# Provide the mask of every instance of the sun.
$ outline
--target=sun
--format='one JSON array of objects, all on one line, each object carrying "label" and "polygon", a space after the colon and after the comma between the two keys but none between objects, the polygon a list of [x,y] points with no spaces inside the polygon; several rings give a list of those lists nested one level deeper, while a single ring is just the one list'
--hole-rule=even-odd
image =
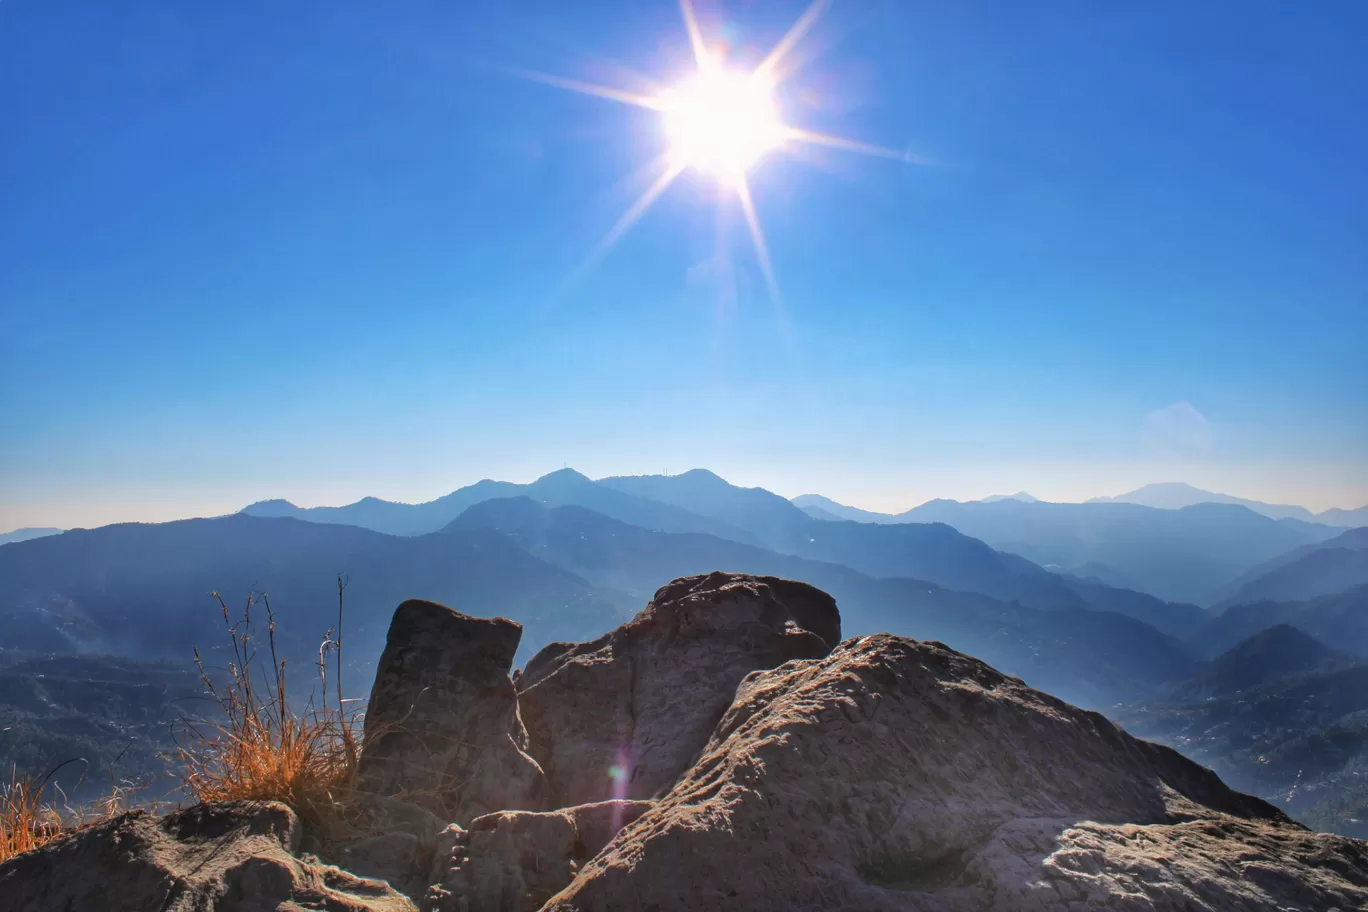
[{"label": "sun", "polygon": [[783,145],[787,135],[774,98],[774,87],[765,74],[707,67],[660,98],[661,113],[671,161],[675,167],[690,167],[709,173],[723,183],[735,186],[744,181],[746,173],[765,155]]},{"label": "sun", "polygon": [[668,148],[655,165],[657,177],[591,252],[589,263],[596,263],[685,170],[696,170],[712,176],[721,185],[733,191],[743,213],[772,300],[779,302],[778,287],[750,188],[749,174],[770,153],[796,145],[816,145],[909,162],[925,163],[914,155],[789,125],[782,120],[775,96],[779,83],[796,69],[785,61],[819,16],[830,0],[815,0],[754,70],[742,71],[729,68],[719,50],[708,48],[690,0],[679,1],[695,64],[694,71],[673,87],[646,94],[532,71],[519,71],[529,79],[655,112],[660,118]]}]

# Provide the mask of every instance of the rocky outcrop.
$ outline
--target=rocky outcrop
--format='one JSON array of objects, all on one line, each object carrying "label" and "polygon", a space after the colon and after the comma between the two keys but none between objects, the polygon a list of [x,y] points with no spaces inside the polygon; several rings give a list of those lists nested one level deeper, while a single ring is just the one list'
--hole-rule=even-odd
[{"label": "rocky outcrop", "polygon": [[881,635],[846,642],[824,659],[795,662],[747,677],[700,759],[657,805],[628,827],[544,908],[547,912],[634,910],[957,910],[1344,910],[1368,908],[1368,843],[1307,832],[1270,805],[1227,789],[1214,774],[1168,749],[1131,738],[1102,717],[1056,700],[940,644]]},{"label": "rocky outcrop", "polygon": [[[840,910],[844,912],[1102,912],[1276,912],[1368,909],[1368,842],[1308,832],[1266,802],[1231,791],[1211,772],[1164,747],[1132,738],[1101,716],[1069,705],[938,643],[879,635],[839,642],[839,617],[830,597],[801,583],[721,573],[678,580],[663,588],[637,618],[590,644],[553,644],[531,661],[517,682],[529,728],[525,734],[508,670],[521,630],[509,621],[478,621],[429,602],[405,602],[396,613],[374,688],[361,769],[365,792],[340,796],[340,815],[302,840],[295,815],[278,803],[201,806],[160,818],[134,812],[0,864],[0,910],[10,911],[304,912],[637,912]],[[656,800],[574,801],[608,792]],[[545,800],[573,805],[545,811]]]},{"label": "rocky outcrop", "polygon": [[507,619],[477,619],[430,601],[410,600],[400,605],[393,616],[368,705],[359,775],[361,788],[383,795],[399,795],[449,821],[464,822],[483,814],[506,809],[542,809],[543,805],[543,771],[525,751],[527,741],[509,671],[521,636],[521,626]]},{"label": "rocky outcrop", "polygon": [[581,865],[600,852],[622,827],[632,822],[652,806],[648,801],[610,801],[549,812],[502,812],[475,819],[467,831],[451,826],[429,878],[432,884],[423,905],[424,912],[535,912],[551,896],[571,884]]},{"label": "rocky outcrop", "polygon": [[332,864],[365,878],[382,880],[415,901],[420,900],[426,891],[438,841],[447,823],[426,810],[395,798],[366,793],[350,792],[340,797],[337,818],[322,832],[305,832],[301,848]]},{"label": "rocky outcrop", "polygon": [[138,811],[74,833],[0,865],[0,907],[7,912],[148,912],[257,912],[261,910],[327,910],[331,912],[415,912],[415,905],[383,882],[367,879],[293,855],[301,834],[295,814],[279,803],[241,803],[221,805],[200,805],[160,818]]},{"label": "rocky outcrop", "polygon": [[652,601],[631,621],[590,643],[549,645],[529,662],[518,681],[519,704],[529,732],[530,752],[546,771],[550,806],[571,806],[611,799],[646,799],[668,789],[697,756],[735,695],[737,685],[752,671],[774,667],[792,659],[825,656],[840,639],[840,617],[833,598],[806,584],[768,577],[715,573],[676,580],[658,591]]}]

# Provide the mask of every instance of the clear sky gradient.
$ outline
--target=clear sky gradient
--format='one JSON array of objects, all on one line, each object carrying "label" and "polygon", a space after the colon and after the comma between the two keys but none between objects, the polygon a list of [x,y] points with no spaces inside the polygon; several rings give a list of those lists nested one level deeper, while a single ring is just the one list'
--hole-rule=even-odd
[{"label": "clear sky gradient", "polygon": [[[0,529],[216,514],[274,495],[308,505],[376,496],[423,501],[485,476],[524,481],[567,464],[593,476],[709,468],[736,482],[896,511],[938,495],[965,499],[1024,488],[1046,499],[1080,499],[1166,479],[1315,509],[1368,503],[1368,11],[1359,0],[1020,4],[919,0],[836,0],[803,43],[779,100],[788,121],[928,157],[926,166],[828,150],[771,156],[751,176],[782,296],[770,300],[738,210],[706,177],[686,174],[593,268],[583,268],[595,246],[650,179],[641,169],[662,147],[657,115],[518,77],[524,69],[631,87],[685,76],[691,61],[677,6],[670,2],[139,2],[4,0],[0,4]],[[802,2],[698,3],[705,31],[739,62],[755,62],[804,10]]]}]

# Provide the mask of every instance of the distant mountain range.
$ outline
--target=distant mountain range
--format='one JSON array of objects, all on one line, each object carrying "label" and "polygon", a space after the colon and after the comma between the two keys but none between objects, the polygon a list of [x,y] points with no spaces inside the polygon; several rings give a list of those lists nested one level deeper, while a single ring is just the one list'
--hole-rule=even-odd
[{"label": "distant mountain range", "polygon": [[[740,488],[703,469],[676,475],[613,477],[594,481],[569,469],[557,471],[526,485],[483,481],[426,504],[404,505],[369,499],[345,507],[301,509],[276,500],[253,505],[242,511],[245,515],[300,518],[313,522],[346,523],[392,534],[421,534],[414,530],[438,531],[475,504],[521,496],[549,506],[579,506],[644,530],[675,533],[695,532],[815,561],[841,564],[869,575],[927,580],[950,589],[974,592],[1039,608],[1087,608],[1093,600],[1112,601],[1111,594],[1049,572],[1015,554],[1003,553],[944,524],[900,524],[878,528],[867,524],[819,521],[808,515],[791,502],[762,488]],[[1158,608],[1160,600],[1145,597]]]},{"label": "distant mountain range", "polygon": [[[1090,504],[1123,503],[1169,510],[1176,510],[1201,504],[1214,503],[1242,506],[1273,519],[1294,519],[1344,528],[1368,526],[1368,506],[1352,509],[1333,508],[1317,514],[1301,506],[1272,504],[1204,490],[1182,483],[1156,483],[1113,497],[1095,497],[1085,502]],[[826,519],[832,517],[862,522],[881,523],[915,521],[916,508],[896,514],[878,513],[844,505],[820,495],[808,494],[793,498],[794,503],[817,518]],[[1004,500],[1036,502],[1036,498],[1025,492],[1012,495],[994,495],[975,503],[988,503]]]},{"label": "distant mountain range", "polygon": [[[1228,596],[1231,582],[1264,561],[1335,535],[1332,527],[1293,520],[1275,521],[1238,505],[1201,504],[1176,511],[1132,504],[1056,504],[1041,502],[1025,492],[966,503],[938,499],[896,516],[861,511],[812,494],[789,501],[762,488],[740,488],[703,469],[677,475],[627,476],[594,480],[567,468],[525,485],[485,480],[424,504],[408,505],[368,498],[344,507],[297,508],[285,501],[264,501],[242,511],[255,516],[286,516],[316,522],[353,524],[390,534],[415,535],[440,530],[472,505],[498,498],[525,496],[552,506],[581,506],[638,527],[662,532],[699,532],[814,560],[840,563],[876,576],[906,576],[1035,606],[1080,607],[1111,599],[1096,586],[1148,594],[1162,601],[1206,604]],[[968,556],[975,545],[949,534],[951,529],[1000,553]],[[959,549],[955,561],[932,557],[938,547]],[[951,528],[934,532],[914,528],[939,523]],[[1004,565],[1026,557],[1009,570]],[[1076,578],[1062,582],[1055,574]]]},{"label": "distant mountain range", "polygon": [[1323,642],[1368,659],[1368,583],[1344,590],[1299,601],[1261,601],[1233,606],[1213,618],[1200,634],[1189,639],[1202,654],[1213,655],[1258,632],[1274,625],[1285,624],[1295,627]]},{"label": "distant mountain range", "polygon": [[1315,521],[1315,514],[1302,506],[1267,503],[1204,490],[1184,483],[1171,482],[1150,484],[1126,493],[1112,497],[1098,497],[1090,499],[1087,503],[1126,503],[1171,510],[1179,509],[1205,503],[1216,503],[1242,506],[1274,519],[1296,519],[1310,522]]},{"label": "distant mountain range", "polygon": [[[310,676],[319,640],[337,621],[336,574],[348,576],[344,625],[352,659],[377,656],[395,606],[408,597],[427,597],[480,616],[505,616],[531,623],[541,640],[525,640],[522,649],[534,651],[554,639],[580,639],[586,630],[609,629],[641,605],[619,593],[597,589],[575,575],[537,559],[502,536],[472,532],[399,538],[352,526],[239,515],[156,524],[122,524],[76,531],[0,547],[0,622],[6,630],[45,627],[63,637],[71,652],[117,654],[143,659],[187,660],[195,646],[211,661],[222,655],[225,622],[211,593],[220,591],[236,615],[252,590],[269,592],[278,619],[281,648],[304,680]],[[256,607],[257,623],[264,623],[263,609]]]},{"label": "distant mountain range", "polygon": [[888,514],[870,511],[842,504],[821,495],[807,494],[793,498],[792,503],[814,518],[829,521],[851,521],[878,524],[891,524],[909,521],[900,514]]},{"label": "distant mountain range", "polygon": [[898,523],[863,523],[865,528],[898,528],[908,524],[943,523],[998,550],[1018,554],[1049,569],[1118,587],[1136,589],[1170,601],[1206,603],[1226,595],[1225,587],[1248,569],[1303,545],[1316,543],[1337,534],[1332,527],[1292,520],[1275,521],[1239,506],[1207,504],[1172,511],[1129,504],[1063,504],[1006,499],[993,502],[932,501],[898,516]]},{"label": "distant mountain range", "polygon": [[1014,494],[1008,495],[991,495],[982,499],[982,502],[989,503],[1005,500],[1012,500],[1030,503],[1037,502],[1038,499],[1027,492],[1023,491],[1019,491]]},{"label": "distant mountain range", "polygon": [[25,541],[57,534],[61,532],[61,529],[45,527],[28,527],[15,530],[11,532],[0,534],[0,545],[15,542]]},{"label": "distant mountain range", "polygon": [[1324,541],[1299,547],[1252,568],[1232,583],[1229,594],[1213,607],[1219,611],[1231,606],[1266,601],[1296,601],[1339,592],[1368,582],[1368,527],[1348,531]]},{"label": "distant mountain range", "polygon": [[815,521],[781,498],[738,488],[734,501],[718,479],[696,475],[682,480],[654,479],[624,483],[670,498],[687,497],[694,486],[711,486],[718,501],[700,505],[749,525],[749,534],[788,543],[789,554],[701,532],[673,532],[636,526],[581,506],[555,506],[526,497],[492,499],[472,506],[440,532],[398,537],[348,525],[245,515],[153,525],[127,524],[74,532],[0,548],[0,623],[41,650],[63,641],[71,651],[115,653],[142,658],[185,659],[197,645],[210,661],[222,662],[223,620],[209,593],[221,591],[236,610],[251,589],[271,593],[283,650],[295,667],[308,668],[322,632],[336,623],[335,574],[348,575],[346,629],[350,672],[358,681],[378,653],[391,610],[406,597],[426,597],[481,616],[503,615],[529,624],[522,656],[553,640],[584,640],[596,636],[639,608],[655,588],[677,576],[718,568],[807,579],[837,595],[848,634],[890,631],[950,642],[1083,705],[1106,706],[1172,685],[1196,667],[1189,649],[1173,638],[1201,627],[1206,614],[1194,606],[1170,606],[1152,597],[1063,578],[941,525],[914,524],[889,528]]},{"label": "distant mountain range", "polygon": [[251,516],[296,518],[312,522],[353,525],[393,535],[422,535],[440,530],[472,505],[496,498],[525,496],[554,505],[571,504],[588,507],[613,518],[646,528],[679,532],[706,532],[748,542],[753,537],[742,529],[710,517],[656,500],[649,500],[591,480],[570,468],[548,474],[527,485],[486,479],[429,502],[417,504],[396,503],[368,497],[347,506],[300,508],[285,500],[261,501],[240,511]]}]

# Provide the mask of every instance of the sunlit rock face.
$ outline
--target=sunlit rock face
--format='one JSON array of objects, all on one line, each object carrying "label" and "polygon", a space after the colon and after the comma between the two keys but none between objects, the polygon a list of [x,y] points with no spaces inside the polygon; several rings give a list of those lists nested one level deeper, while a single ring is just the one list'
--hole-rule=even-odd
[{"label": "sunlit rock face", "polygon": [[794,662],[747,677],[701,756],[666,795],[586,866],[567,889],[543,906],[544,912],[639,910],[867,910],[961,912],[985,910],[1344,910],[1368,908],[1368,843],[1311,833],[1260,800],[1228,790],[1214,774],[1164,747],[1133,739],[1099,715],[1072,707],[939,644],[879,634],[845,642],[825,658]]},{"label": "sunlit rock face", "polygon": [[477,816],[501,809],[543,809],[543,772],[525,752],[526,739],[509,670],[523,629],[508,619],[473,618],[434,602],[410,599],[399,606],[393,617],[368,703],[359,773],[361,789],[381,795],[401,795],[448,821],[465,823]]},{"label": "sunlit rock face", "polygon": [[693,761],[732,702],[738,684],[752,671],[774,667],[792,659],[825,656],[840,639],[840,616],[833,598],[806,584],[768,577],[716,573],[674,581],[657,592],[651,602],[632,621],[587,644],[551,644],[530,661],[518,681],[520,712],[529,732],[529,751],[547,774],[547,796],[551,806],[571,806],[616,798],[647,799],[668,789]]}]

